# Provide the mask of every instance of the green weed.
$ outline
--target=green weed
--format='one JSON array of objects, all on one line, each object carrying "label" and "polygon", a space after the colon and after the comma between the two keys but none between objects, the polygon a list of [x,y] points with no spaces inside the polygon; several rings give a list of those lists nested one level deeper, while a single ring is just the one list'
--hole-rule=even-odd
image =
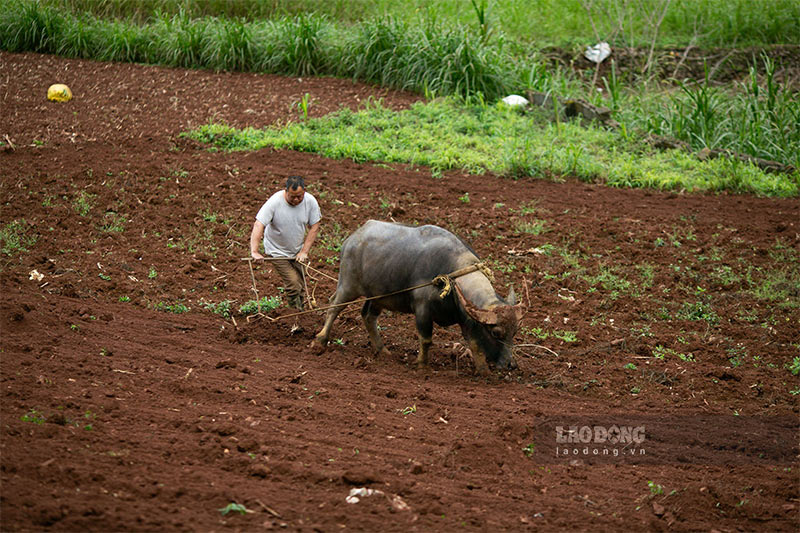
[{"label": "green weed", "polygon": [[18,220],[14,220],[8,223],[0,229],[0,251],[7,256],[13,256],[23,252],[27,252],[30,248],[34,246],[38,238],[33,232],[33,228],[23,219]]},{"label": "green weed", "polygon": [[729,361],[732,368],[736,368],[740,366],[744,363],[747,356],[746,348],[743,345],[739,344],[727,349],[727,352],[729,356]]},{"label": "green weed", "polygon": [[185,305],[185,304],[178,302],[171,304],[162,301],[157,303],[155,307],[156,310],[178,314],[189,312],[190,308]]},{"label": "green weed", "polygon": [[695,361],[693,353],[683,354],[685,353],[680,353],[673,349],[665,347],[661,345],[657,345],[652,352],[654,359],[665,360],[667,356],[673,356],[678,358],[686,362],[693,362]]},{"label": "green weed", "polygon": [[231,317],[231,300],[224,300],[217,303],[209,302],[204,304],[204,309],[221,316],[227,319]]},{"label": "green weed", "polygon": [[652,481],[648,481],[647,483],[651,494],[651,496],[662,495],[663,493],[663,486]]},{"label": "green weed", "polygon": [[281,304],[281,299],[277,296],[273,296],[271,297],[264,297],[257,301],[255,300],[249,300],[239,307],[239,312],[244,315],[253,315],[259,313],[268,313],[279,307]]},{"label": "green weed", "polygon": [[528,457],[531,457],[535,451],[535,444],[533,443],[529,443],[529,444],[525,446],[522,450],[524,454]]},{"label": "green weed", "polygon": [[786,363],[786,367],[792,375],[797,376],[800,372],[800,357],[794,357],[790,363]]},{"label": "green weed", "polygon": [[120,233],[124,232],[124,226],[127,221],[126,217],[118,213],[110,212],[104,215],[105,222],[100,228],[101,232],[112,233]]},{"label": "green weed", "polygon": [[547,221],[543,220],[535,220],[531,222],[520,220],[514,221],[514,229],[515,233],[523,233],[533,235],[540,235],[551,230],[547,226]]},{"label": "green weed", "polygon": [[217,510],[224,516],[232,512],[235,512],[243,515],[247,513],[248,509],[242,504],[237,503],[233,502],[225,506],[225,507]]},{"label": "green weed", "polygon": [[40,412],[34,409],[30,409],[27,413],[21,416],[20,418],[23,422],[27,422],[32,423],[38,425],[42,425],[46,421],[46,417]]},{"label": "green weed", "polygon": [[80,191],[73,201],[72,206],[74,211],[83,217],[87,216],[93,207],[96,195],[84,191]]},{"label": "green weed", "polygon": [[720,320],[718,316],[711,306],[710,302],[699,300],[693,303],[691,302],[684,302],[676,314],[677,319],[697,321],[704,320],[710,325],[714,325],[718,324]]}]

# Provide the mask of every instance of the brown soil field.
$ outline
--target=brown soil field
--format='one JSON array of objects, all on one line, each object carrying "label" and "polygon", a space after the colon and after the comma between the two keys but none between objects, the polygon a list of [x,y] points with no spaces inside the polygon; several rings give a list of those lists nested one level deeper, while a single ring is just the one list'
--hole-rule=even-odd
[{"label": "brown soil field", "polygon": [[[566,178],[560,182],[447,172],[435,179],[427,168],[358,163],[290,151],[212,152],[179,134],[210,120],[260,127],[299,118],[295,104],[308,92],[313,117],[372,98],[401,110],[419,97],[343,80],[197,71],[0,52],[0,228],[5,233],[0,262],[0,527],[3,531],[288,530],[296,531],[617,530],[794,531],[800,527],[798,377],[789,370],[800,349],[797,273],[800,254],[800,200],[616,189]],[[527,307],[516,340],[517,370],[477,377],[458,328],[435,328],[430,369],[414,370],[417,342],[412,317],[396,314],[379,319],[390,357],[373,357],[357,308],[350,308],[335,322],[332,347],[319,356],[308,346],[323,322],[318,311],[283,320],[287,307],[249,319],[237,310],[254,296],[247,254],[249,233],[258,208],[292,174],[302,174],[323,208],[322,230],[311,254],[313,296],[321,306],[334,291],[340,240],[371,218],[443,226],[466,239],[492,268],[498,293],[513,287]],[[556,427],[643,427],[645,440],[612,443],[585,453],[583,441],[564,446]],[[279,296],[277,274],[262,262],[254,267],[259,295]],[[45,93],[51,83],[67,83],[76,97],[68,103],[48,102]],[[230,301],[233,319],[212,313],[205,306]],[[380,491],[348,503],[352,488]],[[248,511],[220,512],[234,502]],[[24,251],[11,249],[16,234]]]}]

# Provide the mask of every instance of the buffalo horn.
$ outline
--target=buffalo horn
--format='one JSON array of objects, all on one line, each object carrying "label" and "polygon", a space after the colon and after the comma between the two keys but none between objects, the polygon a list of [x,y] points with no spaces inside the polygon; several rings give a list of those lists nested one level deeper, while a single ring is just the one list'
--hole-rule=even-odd
[{"label": "buffalo horn", "polygon": [[459,301],[462,306],[469,316],[470,316],[475,320],[482,324],[489,325],[498,323],[498,314],[492,310],[485,310],[477,307],[466,299],[457,283],[454,283]]}]

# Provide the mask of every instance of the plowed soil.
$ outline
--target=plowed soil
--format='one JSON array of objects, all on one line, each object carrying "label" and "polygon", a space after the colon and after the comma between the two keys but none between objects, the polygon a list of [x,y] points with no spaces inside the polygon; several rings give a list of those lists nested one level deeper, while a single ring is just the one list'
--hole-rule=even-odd
[{"label": "plowed soil", "polygon": [[[440,531],[505,529],[797,531],[800,512],[798,466],[798,378],[788,369],[798,353],[800,318],[796,272],[800,241],[800,202],[724,194],[708,195],[613,189],[565,178],[561,183],[449,172],[437,180],[427,168],[365,164],[288,151],[217,153],[180,137],[181,132],[210,120],[255,127],[301,119],[296,104],[308,92],[312,118],[377,97],[396,110],[407,107],[419,97],[343,80],[210,72],[75,60],[32,54],[0,53],[0,225],[5,233],[0,268],[0,399],[0,528],[5,531],[286,530]],[[290,317],[286,307],[248,319],[238,309],[255,295],[247,256],[249,231],[259,206],[292,174],[304,174],[323,211],[322,232],[311,253],[313,299],[321,306],[334,291],[340,240],[370,218],[443,226],[465,238],[491,265],[500,294],[513,287],[528,309],[516,338],[518,370],[476,377],[458,328],[435,329],[430,369],[414,370],[417,343],[411,316],[383,316],[379,323],[391,357],[373,357],[356,307],[343,313],[333,328],[336,341],[320,356],[307,347],[323,321],[319,312]],[[606,457],[572,451],[558,456],[554,426],[574,425],[642,425],[646,455]],[[277,275],[263,262],[254,271],[259,296],[279,296]],[[66,82],[76,97],[66,104],[46,101],[47,86]],[[233,318],[214,313],[206,306],[229,300]],[[345,500],[358,487],[376,491],[351,504]],[[221,512],[233,502],[248,510]]]}]

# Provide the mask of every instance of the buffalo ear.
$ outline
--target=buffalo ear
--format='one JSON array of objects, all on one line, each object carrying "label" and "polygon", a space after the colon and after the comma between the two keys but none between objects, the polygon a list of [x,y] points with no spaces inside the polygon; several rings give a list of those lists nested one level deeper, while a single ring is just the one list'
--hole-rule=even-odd
[{"label": "buffalo ear", "polygon": [[518,323],[521,321],[526,311],[522,303],[521,303],[514,305],[512,308],[514,312],[517,322]]},{"label": "buffalo ear", "polygon": [[506,300],[509,305],[513,306],[517,303],[517,299],[515,291],[513,285],[512,285],[509,292],[507,297]]}]

